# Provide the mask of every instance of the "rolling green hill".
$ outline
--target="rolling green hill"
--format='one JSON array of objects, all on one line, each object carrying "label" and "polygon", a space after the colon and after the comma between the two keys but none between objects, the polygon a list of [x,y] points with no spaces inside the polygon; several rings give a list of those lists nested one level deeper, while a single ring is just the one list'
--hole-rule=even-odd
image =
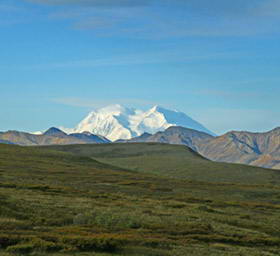
[{"label": "rolling green hill", "polygon": [[[270,185],[267,174],[263,175],[263,185],[260,178],[256,178],[258,184],[241,184],[237,182],[228,183],[191,181],[146,173],[113,166],[113,159],[134,157],[138,163],[158,157],[157,163],[166,159],[161,165],[162,167],[170,161],[192,161],[192,167],[198,167],[200,162],[206,166],[212,164],[187,148],[152,144],[142,146],[132,145],[130,149],[117,145],[107,147],[72,146],[53,148],[24,147],[0,144],[0,255],[7,256],[19,255],[52,256],[127,256],[183,256],[218,255],[274,256],[279,255],[280,241],[280,184],[275,177],[275,185]],[[265,169],[249,169],[255,170],[255,177],[266,173]],[[94,152],[96,158],[106,160],[107,164],[91,159]],[[234,170],[235,165],[230,165],[230,171]],[[71,152],[57,151],[58,149]],[[246,166],[241,167],[246,171]]]},{"label": "rolling green hill", "polygon": [[70,152],[74,154],[93,158],[101,162],[140,172],[155,174],[167,177],[176,178],[182,178],[195,181],[212,182],[237,183],[250,184],[280,184],[280,172],[278,171],[244,165],[212,162],[204,158],[186,146],[180,145],[161,144],[155,143],[129,143],[127,144],[112,144],[90,145],[50,146],[45,149],[49,148],[65,152]]}]

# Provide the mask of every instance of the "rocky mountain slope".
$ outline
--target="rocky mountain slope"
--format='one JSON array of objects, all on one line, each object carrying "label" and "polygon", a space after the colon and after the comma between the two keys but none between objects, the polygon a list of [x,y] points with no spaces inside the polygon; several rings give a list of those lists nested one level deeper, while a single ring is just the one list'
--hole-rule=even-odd
[{"label": "rocky mountain slope", "polygon": [[139,137],[133,139],[125,142],[154,142],[174,144],[182,144],[190,147],[208,159],[221,162],[238,163],[270,168],[280,169],[280,128],[277,128],[271,131],[264,133],[238,132],[233,131],[221,136],[215,137],[205,133],[198,131],[181,127],[169,127],[166,131],[157,133],[153,135],[145,134]]},{"label": "rocky mountain slope", "polygon": [[212,160],[219,161],[227,162],[242,163],[259,166],[270,168],[280,168],[280,127],[273,130],[265,133],[238,132],[234,131],[218,137],[214,138],[211,140],[200,144],[198,152]]},{"label": "rocky mountain slope", "polygon": [[153,134],[159,131],[163,131],[172,126],[180,126],[194,129],[211,134],[213,133],[207,129],[202,125],[185,114],[174,110],[170,110],[157,106],[145,111],[124,107],[120,105],[113,105],[92,111],[83,121],[79,123],[77,127],[73,129],[61,128],[63,130],[68,133],[80,133],[86,131],[101,135],[113,141],[121,139],[127,140],[128,139],[139,136],[145,132]]},{"label": "rocky mountain slope", "polygon": [[191,129],[178,126],[172,126],[174,127],[170,127],[163,132],[159,132],[153,135],[146,133],[138,137],[125,141],[118,141],[121,142],[127,142],[131,143],[144,142],[152,142],[161,143],[185,145],[191,148],[196,151],[199,151],[199,146],[209,140],[211,140],[215,137],[211,135],[206,133]]},{"label": "rocky mountain slope", "polygon": [[101,136],[99,136],[86,132],[79,134],[70,134],[68,135],[62,131],[56,128],[51,128],[44,133],[45,134],[37,135],[31,134],[23,132],[14,131],[2,132],[0,134],[0,143],[9,144],[16,144],[25,146],[38,145],[54,145],[52,144],[61,145],[74,144],[109,143],[109,140]]}]

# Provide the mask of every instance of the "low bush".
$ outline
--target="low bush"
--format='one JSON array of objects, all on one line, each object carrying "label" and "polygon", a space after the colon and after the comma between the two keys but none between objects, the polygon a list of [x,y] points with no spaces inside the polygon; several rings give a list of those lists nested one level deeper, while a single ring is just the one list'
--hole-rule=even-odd
[{"label": "low bush", "polygon": [[32,240],[17,244],[7,247],[6,251],[11,253],[22,254],[28,254],[34,251],[43,252],[51,252],[58,251],[62,249],[62,246],[56,244],[52,242],[41,240],[43,239],[37,238],[33,238]]},{"label": "low bush", "polygon": [[34,249],[34,246],[30,243],[26,243],[28,244],[19,244],[11,246],[8,247],[6,251],[10,253],[21,254],[19,255],[23,254],[27,254],[31,253]]},{"label": "low bush", "polygon": [[121,213],[120,211],[116,210],[115,211],[106,209],[103,210],[99,209],[89,213],[82,214],[78,214],[78,215],[74,217],[73,222],[76,225],[95,225],[99,226],[104,227],[110,230],[119,229],[125,229],[129,228],[133,229],[137,229],[142,227],[143,223],[141,216],[138,215],[133,213]]},{"label": "low bush", "polygon": [[63,245],[64,244],[69,247],[75,248],[80,251],[93,251],[108,252],[112,252],[118,250],[116,249],[120,249],[123,244],[123,240],[118,238],[111,235],[94,235],[92,236],[83,237],[81,236],[66,236],[61,238],[60,241]]},{"label": "low bush", "polygon": [[8,247],[9,246],[15,245],[22,239],[18,236],[8,235],[0,234],[0,249],[4,249]]}]

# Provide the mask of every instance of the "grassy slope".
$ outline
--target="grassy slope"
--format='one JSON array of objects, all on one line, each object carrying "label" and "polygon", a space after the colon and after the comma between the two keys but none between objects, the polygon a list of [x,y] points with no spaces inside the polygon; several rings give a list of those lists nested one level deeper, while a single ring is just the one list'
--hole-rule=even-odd
[{"label": "grassy slope", "polygon": [[[53,255],[57,256],[72,255],[86,256],[91,255],[179,256],[192,255],[279,255],[280,241],[280,204],[279,186],[263,185],[246,185],[196,182],[167,178],[129,171],[97,162],[89,158],[66,153],[37,148],[26,148],[0,144],[0,255],[7,256],[13,255],[17,252],[21,255],[27,254],[38,255]],[[131,148],[126,151],[131,153]],[[82,149],[88,151],[86,147]]]},{"label": "grassy slope", "polygon": [[280,172],[278,171],[243,165],[211,162],[202,157],[187,147],[176,145],[149,143],[130,143],[128,144],[113,144],[91,145],[50,146],[50,148],[61,151],[73,153],[77,155],[90,157],[102,162],[140,172],[156,174],[163,176],[174,178],[183,178],[194,181],[213,182],[226,182],[233,183],[256,184],[280,184]]}]

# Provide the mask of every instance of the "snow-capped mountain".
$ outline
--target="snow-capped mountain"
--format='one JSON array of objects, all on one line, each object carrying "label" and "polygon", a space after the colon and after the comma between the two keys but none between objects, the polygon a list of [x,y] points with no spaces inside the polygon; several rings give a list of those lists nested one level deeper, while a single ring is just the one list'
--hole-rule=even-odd
[{"label": "snow-capped mountain", "polygon": [[111,105],[106,107],[98,109],[92,112],[73,129],[69,129],[61,127],[59,128],[68,133],[81,133],[86,131],[94,134],[101,135],[113,141],[121,139],[130,139],[134,137],[139,136],[145,132],[153,134],[160,131],[163,131],[172,126],[180,126],[205,132],[213,135],[214,134],[202,125],[185,114],[174,110],[170,110],[157,106],[152,108],[147,111],[124,107],[120,105]]}]

